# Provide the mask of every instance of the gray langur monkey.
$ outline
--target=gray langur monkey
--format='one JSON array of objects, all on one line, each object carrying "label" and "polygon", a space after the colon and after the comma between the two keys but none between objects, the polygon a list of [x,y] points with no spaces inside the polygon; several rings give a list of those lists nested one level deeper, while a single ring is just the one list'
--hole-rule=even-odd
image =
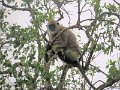
[{"label": "gray langur monkey", "polygon": [[[75,36],[71,31],[66,29],[64,26],[60,25],[59,24],[58,22],[54,20],[49,20],[51,21],[48,21],[47,27],[47,31],[49,38],[49,42],[52,42],[53,39],[55,39],[53,42],[52,46],[47,47],[47,52],[48,58],[46,59],[49,59],[45,62],[48,62],[51,57],[55,54],[57,54],[60,59],[66,63],[78,68],[82,75],[90,86],[91,87],[95,90],[96,90],[96,89],[89,80],[87,76],[86,76],[82,67],[80,63],[79,62],[79,57],[81,54],[80,55],[80,50],[79,50],[80,48],[78,44]],[[60,33],[60,35],[58,35],[58,34]],[[55,37],[57,35],[59,36]],[[63,32],[61,33],[59,32]]]},{"label": "gray langur monkey", "polygon": [[[73,59],[75,58],[75,61],[79,59],[78,58],[80,54],[80,50],[78,49],[80,49],[75,36],[70,30],[65,30],[65,27],[61,25],[59,25],[59,23],[57,21],[51,20],[49,22],[48,20],[47,30],[49,38],[49,40],[51,43],[53,39],[58,33],[63,32],[57,37],[56,37],[54,42],[53,43],[53,47],[55,47],[54,50],[56,52],[58,52],[62,50],[68,51],[65,53],[70,53],[68,54],[70,55],[72,59],[72,56],[74,56]],[[72,64],[68,62],[70,61],[66,62],[68,61],[63,61],[70,64]],[[72,55],[69,54],[74,54]]]}]

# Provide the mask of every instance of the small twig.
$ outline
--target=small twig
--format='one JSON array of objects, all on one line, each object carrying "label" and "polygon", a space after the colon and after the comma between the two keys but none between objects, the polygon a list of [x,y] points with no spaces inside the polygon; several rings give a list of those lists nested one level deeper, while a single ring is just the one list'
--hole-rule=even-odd
[{"label": "small twig", "polygon": [[115,29],[115,31],[116,29],[117,31],[120,26],[120,18],[119,21]]},{"label": "small twig", "polygon": [[[107,74],[97,67],[91,64],[89,65],[97,69],[97,71],[101,72],[103,74],[108,77],[108,74]],[[84,62],[86,63],[85,60]]]},{"label": "small twig", "polygon": [[[80,13],[81,15],[80,8],[80,0],[78,0],[78,18],[77,22],[78,26],[80,26]],[[80,29],[81,28],[79,28],[79,29]]]},{"label": "small twig", "polygon": [[59,21],[64,18],[63,13],[60,9],[61,8],[58,8],[58,12],[60,16],[60,18],[56,21]]},{"label": "small twig", "polygon": [[0,43],[0,51],[2,47],[6,44],[12,42],[10,41],[5,41],[7,42]]},{"label": "small twig", "polygon": [[84,7],[89,3],[87,1],[82,7],[80,12],[82,13],[86,11],[88,10],[83,11]]},{"label": "small twig", "polygon": [[64,7],[61,7],[61,8],[67,15],[69,19],[69,22],[68,22],[70,25],[70,21],[71,19],[68,11],[66,11]]},{"label": "small twig", "polygon": [[96,49],[96,44],[94,44],[91,51],[90,50],[90,54],[85,65],[85,70],[88,70],[88,68],[90,64],[92,56],[94,52],[95,47]]},{"label": "small twig", "polygon": [[113,0],[114,2],[120,6],[120,2],[119,4],[116,0]]},{"label": "small twig", "polygon": [[31,14],[33,21],[35,18],[34,11],[32,9],[29,2],[26,2],[28,6],[29,11]]},{"label": "small twig", "polygon": [[91,24],[91,25],[95,23],[93,22],[95,22],[101,17],[104,15],[111,14],[109,15],[113,15],[116,16],[120,21],[120,15],[117,13],[105,12],[104,12],[97,17],[95,19]]},{"label": "small twig", "polygon": [[16,6],[12,6],[8,5],[3,1],[5,0],[0,1],[1,3],[2,1],[2,5],[9,8],[16,10],[29,11],[29,9],[27,8],[17,8]]},{"label": "small twig", "polygon": [[94,85],[98,83],[98,82],[102,82],[104,84],[106,83],[101,80],[99,80],[95,82]]}]

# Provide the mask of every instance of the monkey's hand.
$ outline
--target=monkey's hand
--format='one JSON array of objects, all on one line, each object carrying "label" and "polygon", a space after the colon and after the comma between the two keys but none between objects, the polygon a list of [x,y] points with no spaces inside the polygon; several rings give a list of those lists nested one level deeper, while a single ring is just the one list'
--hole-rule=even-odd
[{"label": "monkey's hand", "polygon": [[47,51],[52,49],[52,42],[48,42],[48,44],[46,46],[46,53]]},{"label": "monkey's hand", "polygon": [[52,52],[53,54],[52,49],[52,44],[53,43],[49,42],[48,43],[46,46],[46,51],[44,52],[46,52],[45,56],[46,64],[48,62],[53,55]]},{"label": "monkey's hand", "polygon": [[48,50],[50,51],[47,51],[48,61],[53,55],[52,50]]},{"label": "monkey's hand", "polygon": [[62,51],[60,50],[66,48],[67,44],[66,46],[66,41],[65,43],[62,41],[55,41],[53,44],[53,48],[52,49],[56,52]]},{"label": "monkey's hand", "polygon": [[54,55],[55,54],[53,50],[49,50],[46,52],[45,61],[46,59],[46,62],[47,64]]}]

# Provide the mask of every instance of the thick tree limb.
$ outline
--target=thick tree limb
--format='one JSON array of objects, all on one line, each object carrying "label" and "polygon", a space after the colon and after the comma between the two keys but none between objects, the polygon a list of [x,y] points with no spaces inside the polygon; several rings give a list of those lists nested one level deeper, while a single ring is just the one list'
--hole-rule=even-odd
[{"label": "thick tree limb", "polygon": [[59,83],[57,88],[60,90],[63,90],[63,87],[65,79],[67,72],[71,66],[69,65],[65,65],[63,69],[63,70]]},{"label": "thick tree limb", "polygon": [[96,89],[98,90],[102,90],[107,87],[111,86],[115,83],[119,81],[120,81],[120,74],[119,76],[114,78],[110,81],[108,81],[105,83],[101,85]]}]

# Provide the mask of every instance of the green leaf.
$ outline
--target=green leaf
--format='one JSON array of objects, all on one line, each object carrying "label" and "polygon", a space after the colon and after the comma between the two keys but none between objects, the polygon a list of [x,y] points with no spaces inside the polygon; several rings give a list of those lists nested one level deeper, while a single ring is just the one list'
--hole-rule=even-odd
[{"label": "green leaf", "polygon": [[109,54],[110,46],[108,46],[108,47],[104,49],[104,53],[107,54]]},{"label": "green leaf", "polygon": [[7,67],[11,67],[11,62],[8,60],[7,59],[4,63],[5,66]]}]

